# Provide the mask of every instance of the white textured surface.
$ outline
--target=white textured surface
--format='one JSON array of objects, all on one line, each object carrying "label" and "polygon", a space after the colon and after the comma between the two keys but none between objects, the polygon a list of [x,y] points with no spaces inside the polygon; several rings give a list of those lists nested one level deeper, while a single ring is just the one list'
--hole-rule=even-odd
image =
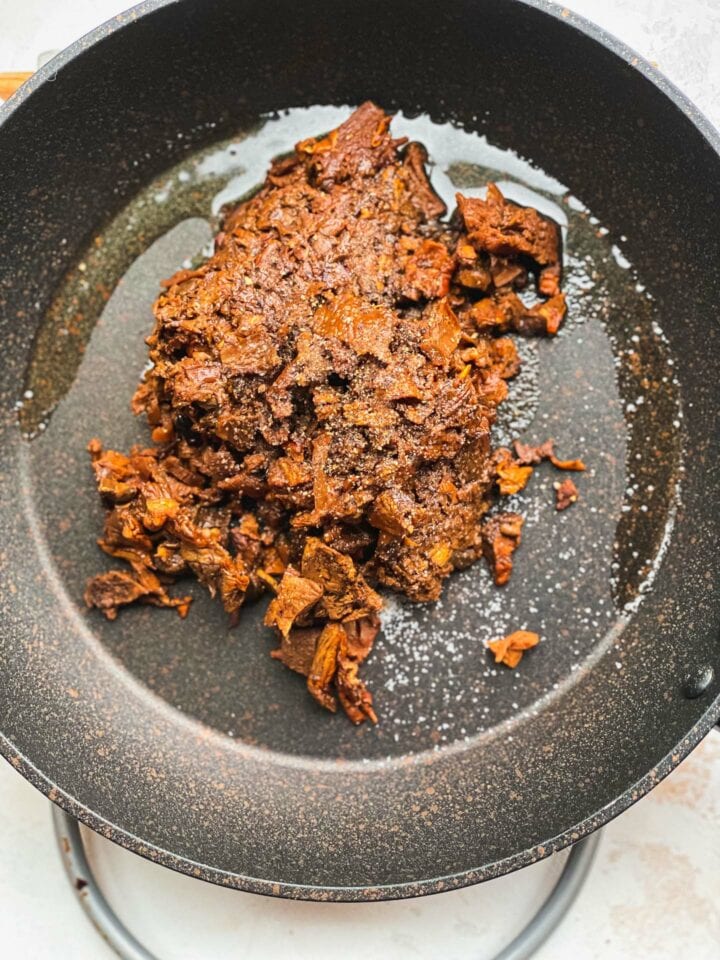
[{"label": "white textured surface", "polygon": [[[343,960],[379,956],[393,960],[480,960],[491,957],[546,895],[561,866],[561,857],[483,886],[418,901],[368,905],[301,904],[270,900],[216,888],[175,874],[140,859],[95,836],[90,838],[91,855],[109,898],[146,944],[167,960],[241,960],[343,956]],[[537,957],[541,960],[673,960],[682,955],[698,960],[720,958],[720,734],[713,734],[662,786],[606,828],[592,876],[571,914]],[[64,877],[54,846],[47,801],[5,764],[0,764],[0,957],[15,960],[109,960],[113,956],[81,914]],[[720,125],[720,2],[713,0],[575,0],[568,6],[620,37],[659,67],[692,98],[716,125]],[[41,52],[63,46],[124,7],[123,0],[0,0],[0,71],[33,69]]]},{"label": "white textured surface", "polygon": [[[225,890],[165,870],[86,832],[90,855],[107,896],[138,937],[163,960],[321,960],[335,956],[347,960],[489,960],[547,895],[564,855],[484,885],[417,901],[353,905],[293,903]],[[539,960],[676,960],[683,955],[694,960],[716,960],[720,955],[720,733],[713,733],[674,774],[634,807],[604,829],[600,849],[587,884],[567,918],[537,956]],[[112,955],[81,913],[63,873],[52,834],[48,802],[6,764],[0,766],[0,957],[17,960],[111,960]]]}]

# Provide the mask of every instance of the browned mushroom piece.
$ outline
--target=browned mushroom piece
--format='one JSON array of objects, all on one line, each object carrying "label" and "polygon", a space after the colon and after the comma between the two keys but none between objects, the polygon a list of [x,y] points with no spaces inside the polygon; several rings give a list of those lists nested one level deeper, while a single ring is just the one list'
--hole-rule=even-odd
[{"label": "browned mushroom piece", "polygon": [[537,633],[524,630],[518,630],[504,637],[489,643],[487,648],[494,654],[496,663],[502,663],[512,669],[518,666],[525,652],[538,644],[540,639]]},{"label": "browned mushroom piece", "polygon": [[[417,601],[435,600],[448,574],[486,555],[499,585],[508,581],[523,519],[511,513],[485,518],[498,494],[522,491],[537,459],[505,450],[493,454],[491,432],[497,410],[521,364],[514,340],[500,333],[556,334],[567,308],[559,290],[561,255],[559,227],[534,210],[510,203],[490,184],[486,200],[458,197],[459,219],[441,220],[446,208],[429,183],[424,147],[391,137],[390,116],[368,101],[333,132],[300,142],[293,153],[273,162],[262,188],[227,213],[213,253],[202,265],[166,279],[154,306],[155,327],[148,340],[151,365],[133,399],[133,410],[146,415],[153,445],[123,453],[89,444],[96,483],[108,509],[101,548],[129,566],[93,577],[85,593],[86,602],[113,618],[121,605],[139,601],[188,611],[189,597],[171,597],[170,586],[179,576],[194,575],[236,617],[245,598],[272,592],[265,621],[280,638],[273,657],[304,676],[314,700],[333,711],[339,703],[354,722],[376,719],[371,696],[358,674],[379,629],[380,588],[394,589]],[[530,270],[537,275],[541,301],[528,307],[518,296]]]},{"label": "browned mushroom piece", "polygon": [[563,511],[576,502],[579,498],[579,493],[575,484],[569,477],[562,481],[554,484],[556,495],[556,510]]}]

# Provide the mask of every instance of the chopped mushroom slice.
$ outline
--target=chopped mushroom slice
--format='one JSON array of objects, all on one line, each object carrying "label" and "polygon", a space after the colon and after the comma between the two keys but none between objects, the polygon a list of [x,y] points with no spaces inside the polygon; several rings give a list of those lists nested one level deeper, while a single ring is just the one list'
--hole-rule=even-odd
[{"label": "chopped mushroom slice", "polygon": [[560,229],[554,221],[544,217],[533,209],[519,206],[507,201],[496,185],[489,183],[485,200],[457,195],[458,209],[466,230],[470,243],[478,249],[503,257],[527,256],[540,268],[539,284],[540,292],[547,296],[554,296],[559,294],[561,245]]},{"label": "chopped mushroom slice", "polygon": [[516,439],[514,444],[517,460],[520,464],[537,465],[543,460],[548,459],[553,455],[554,441],[550,439],[537,446],[528,445]]},{"label": "chopped mushroom slice", "polygon": [[315,625],[308,627],[290,629],[286,637],[281,635],[281,647],[271,651],[271,656],[280,661],[290,669],[307,677],[311,670],[318,639],[322,630],[322,626]]},{"label": "chopped mushroom slice", "polygon": [[347,654],[347,640],[341,642],[338,658],[336,681],[338,697],[347,715],[353,723],[360,724],[366,719],[370,719],[372,723],[377,723],[377,717],[373,709],[373,700],[372,695],[363,682],[358,676],[359,662]]},{"label": "chopped mushroom slice", "polygon": [[488,643],[488,649],[494,654],[496,663],[502,663],[512,669],[518,666],[525,652],[538,644],[540,639],[538,634],[530,631],[518,630],[500,639]]},{"label": "chopped mushroom slice", "polygon": [[264,621],[267,626],[276,626],[283,638],[287,638],[295,622],[310,610],[323,595],[323,587],[313,580],[299,575],[292,567],[288,567],[279,585],[277,595],[271,602],[267,610]]},{"label": "chopped mushroom slice", "polygon": [[108,620],[115,620],[119,607],[141,600],[156,606],[175,608],[182,618],[186,617],[192,598],[188,596],[175,598],[169,596],[155,574],[147,568],[139,565],[132,573],[120,570],[112,570],[94,577],[87,585],[84,595],[84,599],[88,607],[94,607],[102,611]]},{"label": "chopped mushroom slice", "polygon": [[558,469],[568,471],[576,471],[581,472],[586,470],[586,464],[580,459],[575,459],[561,460],[552,455],[549,459],[553,466]]},{"label": "chopped mushroom slice", "polygon": [[533,467],[518,464],[513,458],[509,450],[501,448],[495,453],[495,473],[499,490],[502,495],[509,495],[516,494],[524,488],[533,472]]},{"label": "chopped mushroom slice", "polygon": [[504,586],[509,580],[513,567],[512,555],[520,543],[523,518],[516,514],[508,512],[498,514],[485,521],[481,529],[483,550],[494,577],[495,585]]},{"label": "chopped mushroom slice", "polygon": [[345,632],[340,624],[332,622],[326,625],[319,636],[307,682],[308,691],[319,704],[332,712],[337,710],[337,701],[331,690],[337,669],[337,663],[341,645],[345,639]]},{"label": "chopped mushroom slice", "polygon": [[537,464],[544,460],[549,460],[556,469],[571,471],[584,471],[587,467],[581,459],[574,459],[562,460],[556,457],[554,450],[554,439],[549,439],[537,446],[529,445],[516,440],[514,444],[518,464]]},{"label": "chopped mushroom slice", "polygon": [[557,482],[553,485],[556,492],[556,510],[561,511],[566,509],[579,499],[579,493],[575,484],[572,479],[567,478],[561,482]]},{"label": "chopped mushroom slice", "polygon": [[[311,695],[328,710],[341,706],[353,722],[376,720],[371,697],[358,674],[378,631],[382,587],[420,603],[438,599],[446,577],[486,556],[497,584],[507,583],[523,522],[515,513],[488,514],[500,494],[519,494],[542,458],[562,469],[583,469],[581,461],[558,461],[550,445],[493,451],[492,426],[522,364],[515,334],[553,336],[565,317],[566,305],[561,289],[561,235],[557,224],[534,210],[509,202],[492,183],[485,199],[458,197],[458,216],[442,220],[447,210],[430,183],[424,146],[392,137],[389,114],[368,101],[330,133],[302,140],[292,153],[273,161],[261,188],[226,212],[211,256],[195,269],[183,269],[165,281],[154,305],[155,327],[148,339],[150,364],[131,402],[134,413],[146,416],[151,444],[125,452],[104,449],[98,439],[89,444],[92,468],[107,513],[100,547],[127,568],[98,575],[87,584],[86,601],[112,619],[122,605],[140,601],[187,611],[189,598],[172,598],[165,587],[181,576],[193,576],[221,601],[234,624],[244,601],[271,592],[265,620],[279,640],[271,656],[307,678]],[[519,298],[531,271],[537,277],[538,303]]]}]

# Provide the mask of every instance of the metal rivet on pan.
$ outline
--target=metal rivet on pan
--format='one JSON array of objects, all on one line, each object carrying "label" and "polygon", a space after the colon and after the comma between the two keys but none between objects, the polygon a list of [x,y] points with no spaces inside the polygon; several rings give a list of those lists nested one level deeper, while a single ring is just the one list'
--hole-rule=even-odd
[{"label": "metal rivet on pan", "polygon": [[698,697],[705,693],[715,677],[713,667],[708,665],[699,669],[688,675],[683,684],[683,695],[689,699],[693,699]]}]

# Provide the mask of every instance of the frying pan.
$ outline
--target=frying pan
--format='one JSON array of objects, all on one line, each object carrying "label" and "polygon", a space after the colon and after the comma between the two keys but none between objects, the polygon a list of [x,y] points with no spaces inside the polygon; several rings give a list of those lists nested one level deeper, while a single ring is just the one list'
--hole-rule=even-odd
[{"label": "frying pan", "polygon": [[[695,109],[652,68],[596,28],[545,2],[463,0],[440,6],[415,0],[295,3],[227,0],[160,1],[137,6],[76,43],[36,74],[0,113],[1,533],[0,748],[11,763],[53,801],[105,836],[168,867],[243,890],[307,899],[362,900],[420,895],[490,879],[555,852],[608,822],[666,776],[712,727],[720,712],[718,441],[720,250],[716,215],[720,190],[719,139]],[[408,118],[422,114],[526,158],[573,193],[564,205],[603,235],[610,254],[596,259],[587,289],[575,292],[576,316],[586,320],[536,348],[540,412],[525,424],[528,439],[554,433],[566,453],[589,461],[579,503],[560,517],[552,511],[552,476],[541,472],[510,592],[498,593],[480,568],[452,577],[441,604],[420,608],[395,601],[367,672],[382,719],[377,727],[356,728],[315,708],[296,679],[271,660],[260,607],[249,607],[235,631],[200,591],[186,622],[147,607],[125,611],[113,625],[83,610],[82,584],[104,561],[93,543],[102,517],[87,466],[86,441],[95,433],[118,445],[146,435],[126,410],[129,390],[140,374],[150,305],[160,279],[196,250],[208,228],[191,206],[134,222],[128,213],[149,184],[225,140],[239,140],[288,108],[357,104],[367,98]],[[495,671],[481,644],[500,622],[540,626],[544,641],[514,673]],[[171,216],[190,221],[190,240],[166,233]]]}]

